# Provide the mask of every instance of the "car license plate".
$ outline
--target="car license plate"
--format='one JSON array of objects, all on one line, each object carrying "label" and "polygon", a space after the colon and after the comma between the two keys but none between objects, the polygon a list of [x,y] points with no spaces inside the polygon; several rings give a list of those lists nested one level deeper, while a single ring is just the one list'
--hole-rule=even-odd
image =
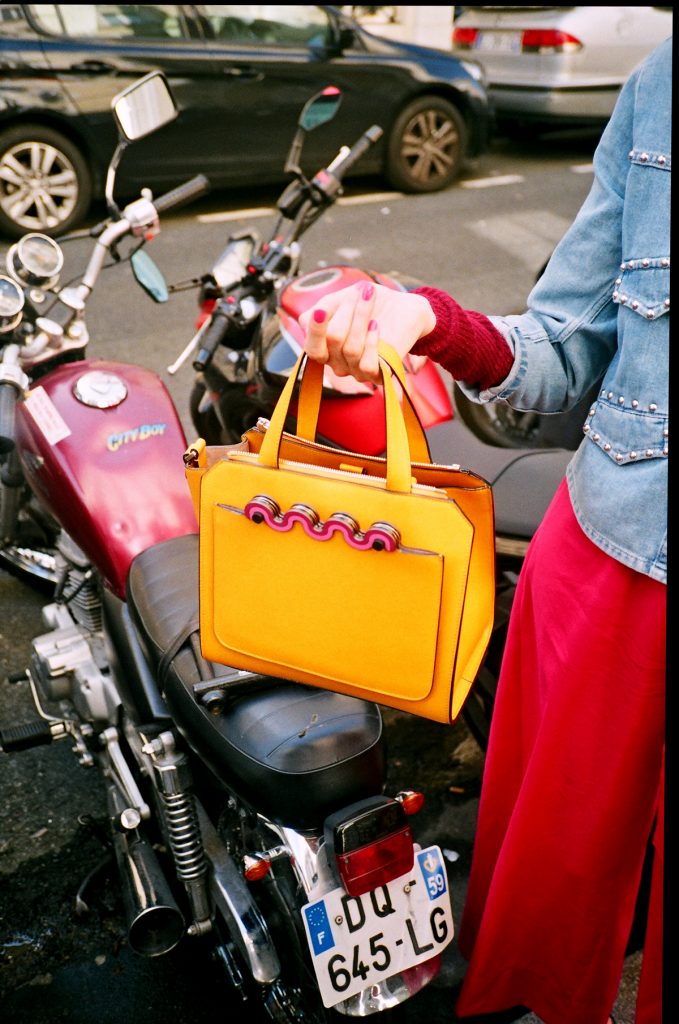
[{"label": "car license plate", "polygon": [[412,871],[360,897],[350,897],[342,887],[332,890],[322,898],[303,907],[302,913],[310,951],[324,1005],[329,1007],[397,973],[427,960],[441,952],[453,938],[454,928],[446,873],[441,851],[436,845],[416,853]]},{"label": "car license plate", "polygon": [[476,38],[475,49],[487,52],[513,54],[521,52],[521,48],[522,32],[488,31],[486,32],[479,32]]}]

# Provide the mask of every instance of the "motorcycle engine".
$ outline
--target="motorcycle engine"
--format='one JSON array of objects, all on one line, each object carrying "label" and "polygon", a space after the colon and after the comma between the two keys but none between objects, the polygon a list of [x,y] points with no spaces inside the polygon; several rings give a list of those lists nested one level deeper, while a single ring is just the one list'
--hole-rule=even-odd
[{"label": "motorcycle engine", "polygon": [[35,638],[32,643],[31,674],[44,699],[52,701],[66,700],[74,706],[80,718],[91,723],[106,723],[114,721],[120,700],[111,672],[102,625],[102,606],[96,577],[83,553],[68,535],[62,533],[57,546],[56,561],[59,580],[56,591],[57,600],[43,608],[42,619],[51,631]]}]

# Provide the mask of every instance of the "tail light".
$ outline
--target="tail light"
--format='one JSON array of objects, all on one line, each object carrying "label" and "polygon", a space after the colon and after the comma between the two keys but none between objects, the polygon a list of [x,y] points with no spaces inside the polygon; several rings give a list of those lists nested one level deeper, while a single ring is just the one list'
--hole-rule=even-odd
[{"label": "tail light", "polygon": [[[582,42],[567,32],[555,29],[526,29],[517,30],[516,34],[520,37],[519,49],[521,53],[551,54],[575,52],[583,48]],[[465,50],[472,50],[480,47],[480,38],[483,34],[492,35],[495,30],[486,31],[470,27],[456,27],[453,31],[452,39],[454,47]],[[515,35],[511,29],[502,29],[502,35]]]},{"label": "tail light", "polygon": [[414,862],[413,836],[403,806],[399,801],[384,797],[376,797],[360,802],[329,817],[325,823],[325,840],[329,851],[334,852],[338,875],[349,896],[359,896],[389,882],[411,870]]},{"label": "tail light", "polygon": [[527,30],[522,33],[522,52],[547,54],[548,53],[564,53],[575,52],[582,48],[582,43],[575,37],[563,31],[551,29],[543,30]]},{"label": "tail light", "polygon": [[476,43],[478,34],[478,30],[474,28],[455,27],[453,31],[452,40],[454,46],[463,49],[473,49]]}]

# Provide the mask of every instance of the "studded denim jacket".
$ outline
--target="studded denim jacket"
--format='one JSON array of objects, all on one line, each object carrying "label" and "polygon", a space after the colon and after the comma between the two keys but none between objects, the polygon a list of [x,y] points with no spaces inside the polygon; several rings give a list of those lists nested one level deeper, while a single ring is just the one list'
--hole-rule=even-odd
[{"label": "studded denim jacket", "polygon": [[570,496],[579,524],[595,544],[625,564],[653,578],[666,582],[667,548],[671,115],[671,37],[658,47],[626,82],[594,157],[594,184],[576,219],[555,250],[545,273],[529,295],[527,312],[518,316],[490,317],[514,350],[514,364],[503,383],[485,392],[465,387],[467,395],[482,402],[505,399],[515,408],[557,413],[574,405],[597,380],[601,386],[585,420],[583,440],[566,470]]}]

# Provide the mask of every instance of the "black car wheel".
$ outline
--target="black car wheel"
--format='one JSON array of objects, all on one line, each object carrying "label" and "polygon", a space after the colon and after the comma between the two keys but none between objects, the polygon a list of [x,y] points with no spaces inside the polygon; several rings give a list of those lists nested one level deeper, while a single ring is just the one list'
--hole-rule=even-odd
[{"label": "black car wheel", "polygon": [[51,235],[58,235],[69,230],[82,220],[88,210],[92,194],[91,175],[83,155],[71,141],[53,129],[42,125],[15,125],[0,133],[0,230],[9,237],[17,238],[26,233],[36,231]]},{"label": "black car wheel", "polygon": [[437,191],[446,188],[457,176],[462,168],[467,148],[467,132],[463,117],[455,106],[443,98],[432,96],[415,100],[405,108],[396,120],[389,140],[386,173],[391,184],[402,191],[412,193],[424,193]]}]

